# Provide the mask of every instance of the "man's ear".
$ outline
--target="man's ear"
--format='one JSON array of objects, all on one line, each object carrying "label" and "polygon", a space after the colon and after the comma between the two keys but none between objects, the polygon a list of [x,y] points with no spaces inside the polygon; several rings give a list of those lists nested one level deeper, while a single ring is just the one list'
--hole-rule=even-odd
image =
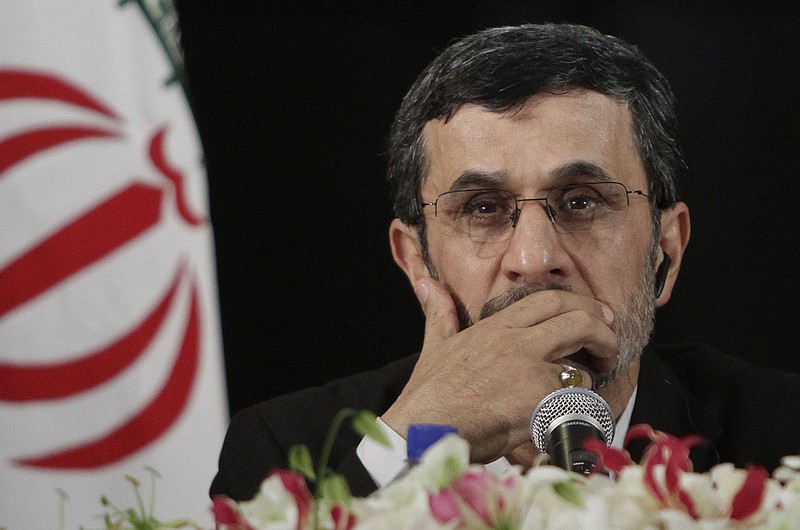
[{"label": "man's ear", "polygon": [[669,256],[669,261],[664,276],[663,288],[656,300],[656,307],[662,307],[670,298],[678,276],[682,259],[690,238],[691,226],[688,206],[682,202],[678,202],[675,206],[661,211],[661,226],[659,238],[659,257],[656,266],[661,266],[664,262],[665,254]]},{"label": "man's ear", "polygon": [[425,279],[431,277],[423,256],[421,244],[416,226],[408,225],[396,218],[391,223],[389,232],[391,249],[394,260],[407,276],[412,286],[415,286],[420,279]]}]

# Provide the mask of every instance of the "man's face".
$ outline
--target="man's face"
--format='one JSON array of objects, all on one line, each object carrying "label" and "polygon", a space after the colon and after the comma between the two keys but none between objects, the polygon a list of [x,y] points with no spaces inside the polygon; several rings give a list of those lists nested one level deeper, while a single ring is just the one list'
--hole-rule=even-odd
[{"label": "man's face", "polygon": [[[607,179],[623,183],[630,190],[647,190],[646,176],[632,136],[630,113],[624,105],[604,95],[587,91],[575,91],[562,95],[536,95],[519,113],[496,114],[474,105],[463,106],[447,123],[439,120],[427,123],[424,133],[429,170],[422,187],[423,201],[434,201],[440,193],[465,186],[473,188],[504,188],[519,197],[544,197],[551,189],[577,182]],[[432,271],[451,290],[467,325],[507,305],[522,292],[556,287],[589,296],[607,304],[619,316],[636,320],[634,305],[653,301],[642,289],[649,289],[653,227],[647,200],[634,195],[624,220],[617,226],[587,232],[559,233],[546,214],[543,201],[520,202],[522,210],[517,224],[507,241],[492,243],[473,243],[469,238],[444,235],[432,208],[425,208],[427,241]],[[593,168],[594,174],[583,173],[575,168]]]}]

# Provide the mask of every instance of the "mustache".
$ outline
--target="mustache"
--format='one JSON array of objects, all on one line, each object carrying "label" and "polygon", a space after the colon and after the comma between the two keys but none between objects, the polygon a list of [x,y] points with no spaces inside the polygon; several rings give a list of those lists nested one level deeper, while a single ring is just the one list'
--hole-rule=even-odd
[{"label": "mustache", "polygon": [[480,315],[480,319],[483,319],[494,314],[533,293],[546,290],[559,290],[570,292],[573,290],[569,284],[554,282],[546,282],[537,284],[527,284],[523,286],[512,288],[500,295],[486,302],[483,306]]}]

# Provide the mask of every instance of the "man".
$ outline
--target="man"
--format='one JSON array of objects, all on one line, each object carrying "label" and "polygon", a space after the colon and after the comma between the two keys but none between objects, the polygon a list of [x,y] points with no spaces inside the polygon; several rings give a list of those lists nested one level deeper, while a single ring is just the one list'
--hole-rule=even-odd
[{"label": "man", "polygon": [[800,393],[800,376],[759,369],[700,345],[660,348],[648,345],[655,309],[669,300],[690,235],[689,211],[677,197],[676,182],[683,170],[672,94],[664,77],[632,46],[579,25],[531,25],[487,30],[454,43],[423,72],[405,98],[391,130],[389,175],[397,218],[391,224],[390,241],[394,259],[408,277],[427,317],[422,352],[379,369],[262,403],[239,413],[231,424],[211,491],[242,500],[251,497],[270,468],[286,466],[286,452],[291,445],[305,442],[317,456],[333,415],[343,407],[371,409],[395,445],[389,450],[344,431],[332,452],[331,467],[347,476],[356,495],[390,483],[403,469],[405,434],[412,423],[453,424],[471,444],[473,461],[491,465],[530,464],[537,454],[528,434],[531,412],[544,397],[562,386],[562,373],[605,397],[618,423],[614,444],[619,446],[629,425],[642,422],[675,435],[700,434],[707,442],[692,453],[695,469],[703,471],[719,461],[775,467],[781,455],[800,452],[800,415],[794,407],[776,414],[782,403],[795,403]]}]

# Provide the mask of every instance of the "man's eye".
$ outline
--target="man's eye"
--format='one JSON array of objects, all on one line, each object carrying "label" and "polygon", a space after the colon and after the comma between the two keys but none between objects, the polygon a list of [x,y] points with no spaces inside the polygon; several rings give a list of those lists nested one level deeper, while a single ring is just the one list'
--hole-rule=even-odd
[{"label": "man's eye", "polygon": [[582,210],[594,208],[598,205],[598,201],[595,198],[585,195],[569,197],[566,203],[566,207],[571,210]]},{"label": "man's eye", "polygon": [[482,202],[474,202],[468,205],[467,209],[466,209],[468,213],[483,215],[487,215],[495,213],[499,210],[499,206],[494,202],[480,201]]},{"label": "man's eye", "polygon": [[466,203],[463,209],[464,214],[468,215],[485,216],[489,216],[505,212],[508,208],[507,203],[503,198],[483,195],[482,196],[474,197]]},{"label": "man's eye", "polygon": [[563,210],[572,211],[576,212],[595,209],[604,205],[606,201],[603,195],[599,192],[591,188],[572,189],[561,197],[559,208]]}]

